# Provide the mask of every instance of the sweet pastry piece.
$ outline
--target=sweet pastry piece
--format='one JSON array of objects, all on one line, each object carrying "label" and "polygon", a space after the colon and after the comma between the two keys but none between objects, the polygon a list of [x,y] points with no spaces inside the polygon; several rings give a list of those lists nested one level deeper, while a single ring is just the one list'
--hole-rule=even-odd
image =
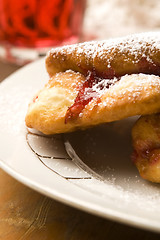
[{"label": "sweet pastry piece", "polygon": [[132,130],[132,134],[134,153],[133,151],[132,157],[133,161],[138,169],[141,176],[141,177],[150,181],[160,183],[160,113],[156,113],[158,114],[146,115],[148,116],[143,116],[137,121]]},{"label": "sweet pastry piece", "polygon": [[74,103],[74,99],[75,99],[78,93],[80,87],[86,79],[82,74],[78,73],[69,70],[63,73],[58,73],[53,76],[45,86],[45,87],[36,94],[33,99],[29,105],[28,110],[26,117],[26,125],[31,128],[34,128],[46,134],[51,134],[64,132],[71,131],[73,127],[71,123],[65,124],[65,115],[68,108],[70,106]]},{"label": "sweet pastry piece", "polygon": [[142,73],[160,75],[160,32],[152,32],[150,33],[144,33],[127,36],[125,37],[96,42],[89,42],[56,48],[52,49],[48,54],[46,60],[46,68],[50,76],[52,76],[56,73],[65,71],[69,69],[87,75],[88,71],[94,72],[97,77],[109,79],[122,76],[126,74],[138,73]]},{"label": "sweet pastry piece", "polygon": [[26,117],[26,126],[34,128],[46,134],[62,133],[75,130],[79,128],[82,129],[102,123],[118,120],[134,115],[152,114],[160,111],[160,33],[144,33],[106,41],[94,42],[88,42],[54,49],[49,52],[46,58],[46,68],[51,78],[49,82],[36,96],[30,103]]}]

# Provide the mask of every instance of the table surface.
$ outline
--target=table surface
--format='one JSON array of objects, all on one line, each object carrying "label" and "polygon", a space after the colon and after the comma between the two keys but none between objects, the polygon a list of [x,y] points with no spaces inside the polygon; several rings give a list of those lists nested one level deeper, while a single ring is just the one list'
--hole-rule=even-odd
[{"label": "table surface", "polygon": [[[144,230],[135,228],[105,219],[89,214],[68,206],[49,198],[25,186],[10,176],[0,169],[0,239],[7,240],[20,240],[24,239],[45,240],[95,240],[108,239],[106,240],[123,239],[138,240],[143,238],[145,240],[159,240],[159,234]],[[18,66],[0,62],[0,82],[19,68]]]}]

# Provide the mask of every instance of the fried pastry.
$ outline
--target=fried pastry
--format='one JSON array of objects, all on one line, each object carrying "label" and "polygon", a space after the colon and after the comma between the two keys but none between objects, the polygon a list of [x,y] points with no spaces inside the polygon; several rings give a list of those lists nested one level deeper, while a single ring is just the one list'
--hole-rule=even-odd
[{"label": "fried pastry", "polygon": [[160,33],[144,33],[111,40],[96,42],[89,42],[62,47],[51,50],[46,57],[46,68],[51,78],[44,88],[34,98],[29,105],[28,111],[26,117],[26,125],[36,129],[46,134],[64,133],[78,129],[82,129],[103,123],[122,119],[130,116],[156,113],[160,111],[160,37]]},{"label": "fried pastry", "polygon": [[107,79],[111,79],[115,77],[119,77],[127,74],[140,73],[160,75],[160,32],[151,32],[147,33],[136,34],[124,37],[111,39],[102,41],[94,41],[57,48],[52,49],[48,54],[46,60],[46,68],[50,76],[52,76],[56,73],[65,71],[69,69],[86,75],[88,71],[95,72],[96,76]]},{"label": "fried pastry", "polygon": [[26,117],[26,124],[28,127],[36,129],[46,134],[50,134],[66,132],[71,131],[73,127],[72,124],[65,124],[65,115],[68,108],[70,106],[73,104],[78,92],[80,87],[84,83],[85,78],[82,74],[78,73],[69,70],[63,73],[58,73],[53,76],[45,86],[45,87],[36,94],[33,98],[29,105],[28,110]]},{"label": "fried pastry", "polygon": [[150,181],[160,183],[160,113],[156,113],[158,114],[154,114],[140,117],[140,118],[135,124],[132,130],[132,136],[134,152],[133,151],[132,158],[134,163],[138,169],[139,172],[142,178],[143,178]]}]

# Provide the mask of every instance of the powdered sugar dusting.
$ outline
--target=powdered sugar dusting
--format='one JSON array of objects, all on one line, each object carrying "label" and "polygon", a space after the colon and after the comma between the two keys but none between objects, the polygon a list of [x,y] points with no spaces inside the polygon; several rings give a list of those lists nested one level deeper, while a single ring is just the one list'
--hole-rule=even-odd
[{"label": "powdered sugar dusting", "polygon": [[[112,88],[107,89],[103,89],[101,93],[103,100],[103,101],[99,103],[104,107],[109,106],[111,107],[113,105],[119,100],[116,99],[124,99],[128,98],[126,100],[128,104],[132,102],[135,103],[138,99],[138,101],[142,99],[143,97],[143,101],[149,99],[154,99],[155,96],[159,96],[160,90],[160,78],[159,76],[143,74],[141,73],[139,74],[135,74],[122,76],[120,80],[116,82]],[[149,101],[152,102],[152,100]]]},{"label": "powdered sugar dusting", "polygon": [[[29,92],[33,91],[31,86],[25,88],[26,92],[20,92],[18,87],[14,86],[16,87],[12,87],[11,91],[3,93],[2,86],[1,88],[1,92],[0,99],[1,108],[0,115],[0,122],[6,124],[3,124],[3,128],[2,131],[6,132],[8,131],[9,133],[9,130],[16,135],[20,133],[22,131],[24,131],[24,121],[27,107],[28,103],[28,99],[27,97]],[[23,102],[23,106],[22,104]]]},{"label": "powdered sugar dusting", "polygon": [[[100,72],[103,65],[103,71],[114,68],[115,74],[123,68],[127,70],[128,64],[137,64],[135,68],[140,66],[143,70],[143,66],[140,65],[142,61],[146,61],[148,65],[150,64],[154,65],[152,67],[156,68],[156,62],[159,58],[160,54],[160,32],[151,32],[147,33],[135,34],[125,37],[121,37],[119,38],[100,41],[95,41],[72,45],[53,49],[49,52],[47,56],[53,63],[53,69],[54,67],[54,59],[60,63],[63,71],[70,69],[84,73],[89,69],[90,70],[94,69]],[[61,60],[65,57],[65,63]]]},{"label": "powdered sugar dusting", "polygon": [[[113,183],[114,184],[107,182],[100,181],[96,179],[93,179],[89,180],[69,180],[72,182],[82,188],[94,194],[100,196],[103,200],[107,199],[107,201],[109,200],[113,202],[117,208],[122,209],[122,201],[123,203],[123,207],[127,207],[129,208],[131,203],[132,205],[132,211],[130,207],[130,213],[131,212],[136,210],[137,213],[137,208],[140,212],[142,211],[144,216],[144,211],[149,214],[156,210],[157,212],[157,203],[160,199],[159,198],[159,189],[153,186],[148,187],[148,185],[141,182],[141,184],[140,182],[141,188],[140,187],[137,179],[138,190],[136,190],[136,182],[134,192],[133,189],[126,190],[121,187],[117,186]],[[150,194],[146,194],[149,192],[150,190]]]},{"label": "powdered sugar dusting", "polygon": [[99,94],[98,95],[99,97],[112,86],[118,81],[118,78],[114,77],[113,79],[101,79],[97,84],[93,85],[92,89],[94,93],[95,92]]},{"label": "powdered sugar dusting", "polygon": [[[134,34],[127,37],[112,39],[105,41],[99,42],[97,52],[98,57],[108,59],[108,64],[110,67],[111,60],[114,58],[120,56],[118,55],[123,55],[124,61],[132,60],[132,62],[137,63],[142,59],[140,58],[145,58],[152,63],[153,61],[152,57],[157,52],[155,51],[160,51],[160,33],[156,32],[152,32],[148,33]],[[132,59],[130,59],[130,56],[132,56]]]}]

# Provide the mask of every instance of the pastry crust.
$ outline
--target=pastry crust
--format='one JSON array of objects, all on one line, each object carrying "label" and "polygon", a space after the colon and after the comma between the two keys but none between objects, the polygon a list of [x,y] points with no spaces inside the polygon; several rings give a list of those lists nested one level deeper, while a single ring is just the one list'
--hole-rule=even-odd
[{"label": "pastry crust", "polygon": [[82,74],[71,71],[67,71],[64,73],[58,73],[53,76],[45,86],[45,87],[36,94],[33,98],[29,105],[25,120],[26,124],[29,128],[33,128],[42,132],[45,134],[52,134],[57,133],[68,132],[72,130],[73,128],[72,124],[65,124],[65,116],[68,106],[72,105],[80,87],[85,78]]},{"label": "pastry crust", "polygon": [[160,113],[149,115],[148,115],[140,117],[140,118],[135,124],[132,130],[132,137],[133,145],[134,153],[133,151],[132,157],[133,161],[137,168],[142,178],[143,178],[150,181],[160,183]]},{"label": "pastry crust", "polygon": [[[133,35],[128,37],[99,42],[90,42],[57,48],[50,51],[46,58],[46,67],[51,79],[47,85],[38,93],[36,98],[30,103],[26,117],[26,125],[36,129],[46,134],[64,133],[78,129],[82,129],[102,123],[109,122],[135,115],[152,114],[160,111],[160,33],[148,33],[144,34]],[[94,75],[93,78],[87,78],[88,71]],[[80,104],[84,106],[79,108]]]},{"label": "pastry crust", "polygon": [[88,70],[92,71],[94,70],[98,76],[109,78],[122,76],[126,74],[141,73],[160,75],[160,32],[150,32],[148,33],[135,34],[119,38],[101,41],[94,41],[57,48],[52,49],[47,55],[46,60],[46,68],[50,76],[52,76],[56,73],[65,71],[70,69],[76,72],[79,72],[85,75],[88,71]]},{"label": "pastry crust", "polygon": [[103,90],[98,99],[96,98],[91,101],[84,109],[78,118],[68,122],[66,125],[65,120],[66,110],[72,105],[80,87],[85,78],[82,74],[71,71],[66,71],[68,72],[55,74],[49,82],[37,95],[38,97],[30,103],[26,117],[26,125],[36,129],[46,134],[64,133],[65,132],[73,131],[79,128],[82,129],[106,122],[109,122],[122,119],[130,116],[137,115],[149,114],[160,111],[160,80],[159,76],[140,74],[125,75],[109,89]]}]

